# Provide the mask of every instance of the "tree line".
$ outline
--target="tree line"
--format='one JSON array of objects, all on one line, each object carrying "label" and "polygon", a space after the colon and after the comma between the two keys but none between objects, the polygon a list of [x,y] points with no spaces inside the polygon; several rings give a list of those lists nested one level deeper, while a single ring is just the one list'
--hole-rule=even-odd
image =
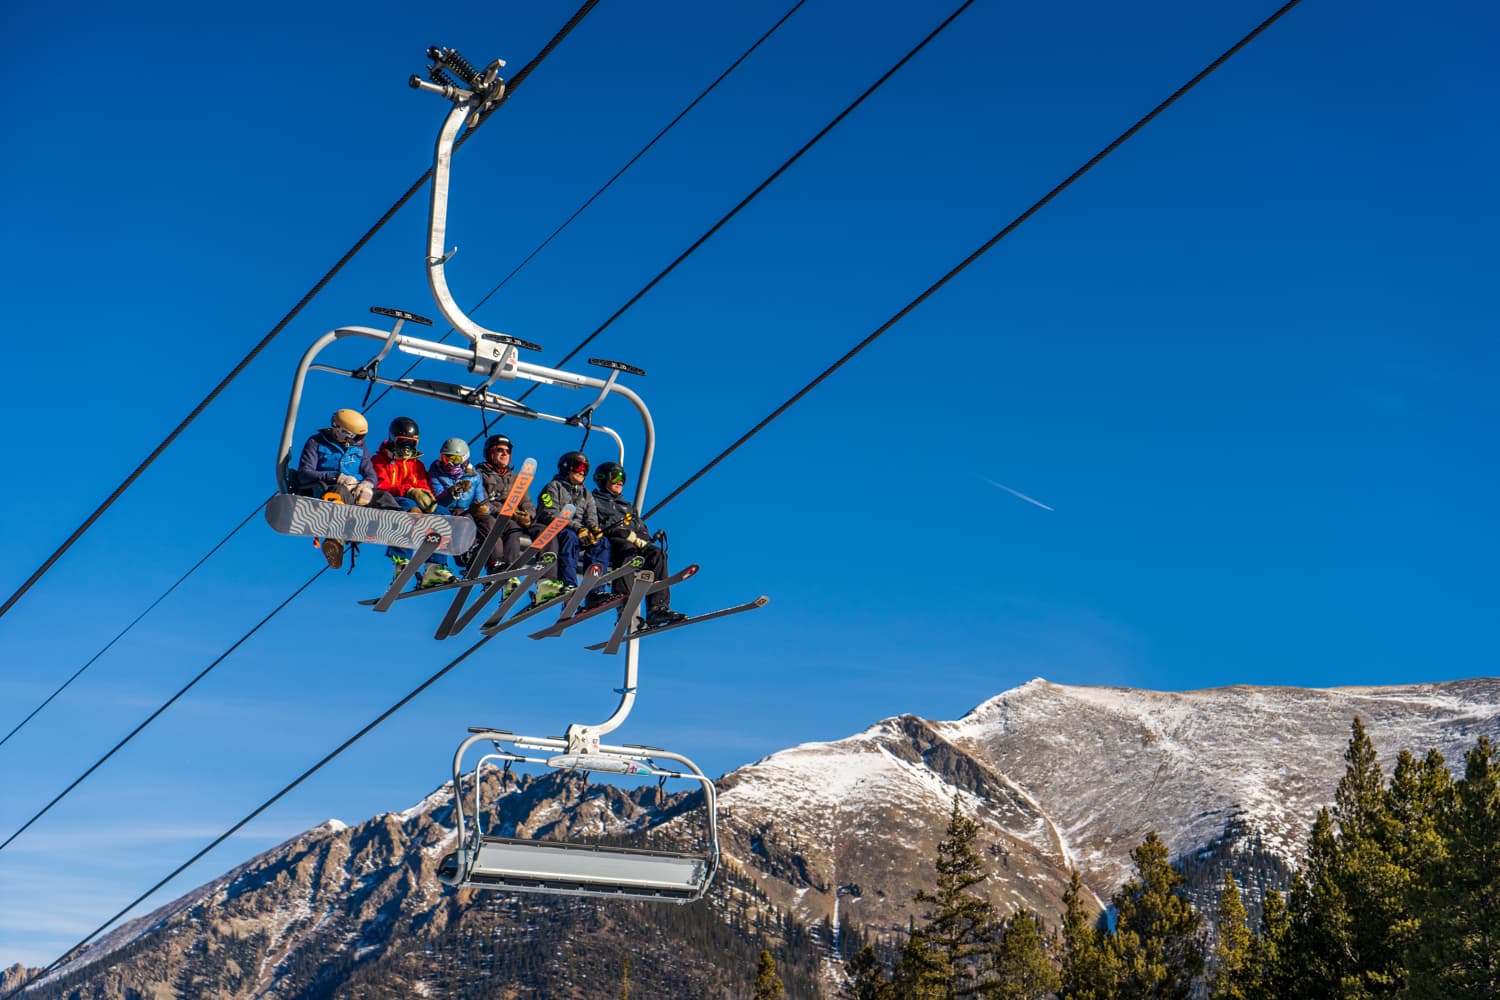
[{"label": "tree line", "polygon": [[1440,1000],[1500,999],[1500,753],[1486,736],[1465,755],[1462,777],[1455,778],[1436,749],[1419,758],[1403,749],[1387,781],[1362,722],[1355,717],[1334,804],[1315,815],[1305,854],[1286,892],[1260,890],[1258,926],[1250,927],[1239,882],[1227,870],[1212,914],[1195,909],[1165,845],[1154,831],[1131,853],[1133,872],[1102,915],[1088,909],[1079,873],[1072,871],[1060,921],[1055,927],[1024,908],[1002,918],[980,890],[990,875],[974,846],[980,826],[963,815],[956,796],[945,836],[938,848],[933,887],[915,895],[924,909],[898,953],[885,957],[867,943],[846,963],[855,1000],[953,1000],[970,997],[1010,1000],[1129,1000],[1137,998],[1236,1000],[1363,1000],[1380,997]]}]

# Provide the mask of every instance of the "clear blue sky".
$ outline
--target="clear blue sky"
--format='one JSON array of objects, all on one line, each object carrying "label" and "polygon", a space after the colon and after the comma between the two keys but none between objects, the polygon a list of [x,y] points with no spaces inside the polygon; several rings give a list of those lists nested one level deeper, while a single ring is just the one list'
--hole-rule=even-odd
[{"label": "clear blue sky", "polygon": [[[675,603],[695,612],[769,593],[767,610],[646,644],[639,706],[617,738],[686,752],[714,775],[801,741],[838,738],[899,711],[946,719],[1025,679],[1176,689],[1232,684],[1375,685],[1496,673],[1496,265],[1495,5],[1308,2],[661,515],[676,560],[705,567]],[[520,68],[571,13],[573,5],[284,4],[247,9],[164,4],[3,7],[3,131],[11,550],[0,591],[10,594],[429,164],[444,102],[405,87],[434,42]],[[670,489],[1274,9],[1274,2],[1017,5],[984,0],[602,338],[589,352],[638,363],[661,434],[653,496]],[[379,592],[389,570],[374,553],[350,576],[330,574],[0,856],[0,962],[45,963],[449,660],[462,647],[429,639],[439,610],[409,604],[378,618],[353,602]],[[814,1],[476,317],[544,345],[548,363],[570,349],[938,22],[949,6]],[[0,624],[0,730],[7,730],[267,496],[293,364],[313,338],[382,304],[434,315],[423,275],[425,193],[413,202]],[[790,4],[603,3],[457,157],[449,235],[454,292],[471,305]],[[550,733],[609,714],[619,667],[569,642],[505,636],[165,891],[170,898],[308,825],[408,807],[441,783],[467,725]],[[1,751],[0,837],[10,832],[317,569],[316,551],[255,522]],[[478,429],[469,413],[414,406],[428,442]],[[520,451],[549,464],[577,438],[513,424]],[[359,390],[328,378],[310,394],[302,434]],[[1002,482],[1056,509],[1037,508],[987,483]]]}]

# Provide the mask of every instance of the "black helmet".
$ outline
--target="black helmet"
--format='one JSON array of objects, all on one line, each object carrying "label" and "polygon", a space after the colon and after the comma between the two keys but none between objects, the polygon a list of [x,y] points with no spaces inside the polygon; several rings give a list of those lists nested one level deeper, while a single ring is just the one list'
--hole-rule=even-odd
[{"label": "black helmet", "polygon": [[580,465],[586,474],[590,464],[587,458],[581,451],[571,451],[559,457],[557,468],[560,475],[575,472]]},{"label": "black helmet", "polygon": [[411,418],[402,416],[394,419],[389,426],[389,438],[393,441],[399,438],[408,438],[415,439],[419,438],[418,424]]},{"label": "black helmet", "polygon": [[595,469],[593,477],[595,484],[601,489],[607,489],[610,484],[617,481],[622,483],[626,480],[624,468],[618,463],[610,461],[602,464]]},{"label": "black helmet", "polygon": [[486,440],[483,451],[486,455],[498,444],[503,444],[508,448],[513,449],[513,444],[510,438],[502,434],[496,434],[491,436]]}]

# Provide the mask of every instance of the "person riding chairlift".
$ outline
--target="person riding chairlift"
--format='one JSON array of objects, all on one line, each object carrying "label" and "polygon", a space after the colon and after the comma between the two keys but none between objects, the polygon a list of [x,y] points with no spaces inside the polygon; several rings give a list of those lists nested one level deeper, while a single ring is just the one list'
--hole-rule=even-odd
[{"label": "person riding chairlift", "polygon": [[[419,449],[419,427],[412,418],[401,416],[391,422],[388,437],[371,461],[378,476],[376,488],[388,492],[402,509],[449,515],[449,508],[438,504]],[[454,577],[448,566],[448,556],[434,555],[428,560],[418,581],[418,587],[428,587],[452,581]],[[393,563],[395,574],[399,576],[411,559],[413,550],[388,546],[386,553]]]}]

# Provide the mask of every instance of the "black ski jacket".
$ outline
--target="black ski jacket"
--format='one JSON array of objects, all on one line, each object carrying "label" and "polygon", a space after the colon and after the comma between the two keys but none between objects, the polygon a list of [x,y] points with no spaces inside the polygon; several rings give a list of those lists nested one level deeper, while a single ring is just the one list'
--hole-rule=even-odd
[{"label": "black ski jacket", "polygon": [[600,522],[606,536],[612,540],[625,542],[628,535],[632,532],[640,538],[649,539],[650,533],[634,505],[625,499],[623,495],[617,497],[606,490],[595,489],[592,494],[596,505]]}]

